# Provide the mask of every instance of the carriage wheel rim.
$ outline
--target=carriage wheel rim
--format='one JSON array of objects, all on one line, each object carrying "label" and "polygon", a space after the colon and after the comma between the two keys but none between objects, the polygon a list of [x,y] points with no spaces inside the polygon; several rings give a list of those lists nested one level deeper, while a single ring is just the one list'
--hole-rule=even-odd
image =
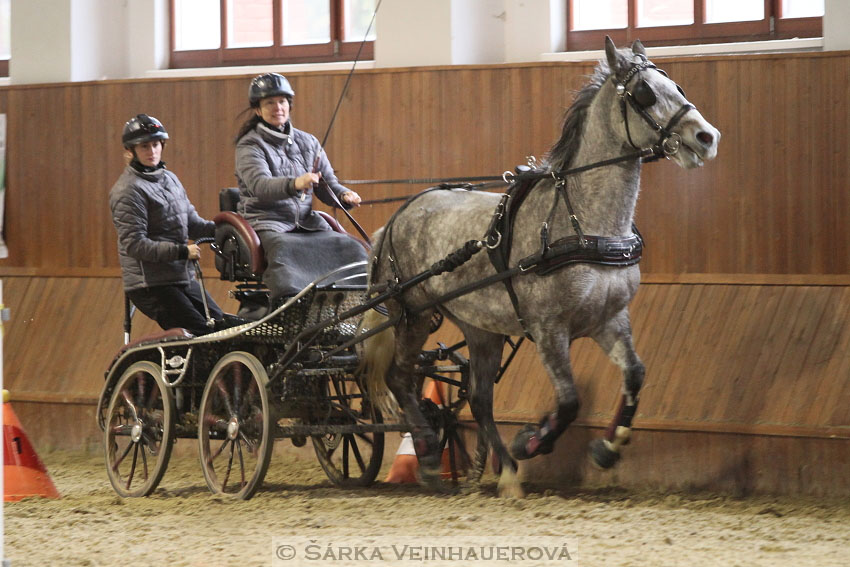
[{"label": "carriage wheel rim", "polygon": [[[337,485],[345,487],[368,486],[372,484],[377,476],[383,459],[384,437],[383,432],[365,433],[355,433],[319,435],[312,436],[315,452],[321,466],[330,480]],[[357,398],[354,394],[362,393],[358,385],[347,384],[344,382],[331,380],[328,387],[345,401],[348,410],[336,414],[328,423],[345,424],[383,423],[383,418],[377,408],[372,408],[365,397]]]},{"label": "carriage wheel rim", "polygon": [[114,489],[120,497],[138,497],[147,496],[155,490],[163,476],[169,460],[174,437],[173,428],[173,400],[169,391],[161,379],[161,371],[158,365],[148,361],[138,361],[128,367],[117,381],[108,406],[105,433],[107,474]]},{"label": "carriage wheel rim", "polygon": [[214,493],[241,499],[250,499],[262,483],[270,460],[272,445],[269,402],[265,387],[267,376],[263,366],[255,356],[245,352],[235,351],[226,354],[218,361],[211,372],[204,390],[200,406],[198,438],[201,465],[208,488]]}]

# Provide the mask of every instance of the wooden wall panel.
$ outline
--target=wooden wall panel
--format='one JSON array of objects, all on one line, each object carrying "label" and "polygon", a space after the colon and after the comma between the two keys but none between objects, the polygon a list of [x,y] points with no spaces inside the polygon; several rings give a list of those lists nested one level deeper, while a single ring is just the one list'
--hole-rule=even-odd
[{"label": "wooden wall panel", "polygon": [[[642,268],[646,274],[845,274],[850,272],[850,231],[846,230],[850,165],[845,149],[850,146],[850,53],[823,53],[662,59],[658,61],[687,91],[693,103],[723,132],[718,159],[701,169],[684,171],[665,161],[646,166],[637,218],[649,244]],[[209,217],[216,211],[218,189],[234,184],[232,139],[244,108],[249,76],[241,76],[0,87],[0,109],[9,119],[6,231],[11,257],[0,262],[0,269],[25,268],[43,275],[65,275],[76,269],[115,269],[114,239],[105,196],[123,167],[119,138],[124,120],[143,110],[162,119],[172,135],[164,158],[183,181],[200,212]],[[342,179],[495,175],[523,161],[526,155],[542,156],[558,135],[563,112],[593,66],[587,63],[541,63],[497,66],[366,70],[355,72],[326,149]],[[293,118],[298,126],[323,137],[346,78],[345,72],[291,73],[296,95]],[[360,208],[357,216],[370,231],[380,227],[398,203]],[[422,185],[358,186],[365,198],[383,198],[416,192]],[[61,119],[44,109],[61,106]]]},{"label": "wooden wall panel", "polygon": [[[801,435],[821,431],[823,436],[838,434],[850,439],[850,384],[847,380],[850,358],[850,287],[794,286],[644,285],[640,289],[632,307],[635,344],[648,369],[636,423],[664,423],[698,428],[707,423],[711,429],[737,430],[755,424],[767,433],[798,428]],[[122,343],[122,292],[118,278],[66,278],[4,277],[4,302],[13,312],[6,326],[5,385],[17,398],[58,397],[91,400],[98,396],[105,368]],[[496,391],[495,414],[506,421],[532,421],[553,408],[552,390],[532,343],[525,344]],[[583,404],[578,418],[596,426],[610,417],[620,394],[621,373],[590,339],[581,339],[572,344],[573,371]],[[236,304],[227,297],[228,282],[209,281],[210,291],[225,310],[234,311]],[[156,331],[156,326],[139,313],[134,322],[134,338]],[[458,331],[449,325],[430,341],[450,343],[459,339]]]},{"label": "wooden wall panel", "polygon": [[[544,459],[527,465],[535,478],[563,482],[584,481],[732,490],[850,494],[847,483],[827,483],[807,468],[812,453],[828,457],[848,453],[850,437],[850,287],[643,284],[632,306],[636,345],[647,366],[647,377],[627,458],[613,477],[603,477],[575,463],[591,434],[596,437],[611,418],[620,393],[620,373],[593,342],[584,338],[573,343],[572,362],[582,405],[578,420],[557,445],[565,460]],[[97,446],[99,433],[91,417],[107,365],[121,345],[122,292],[119,278],[73,278],[5,277],[4,301],[13,316],[5,326],[5,387],[11,391],[13,404],[27,415],[25,426],[35,444],[50,447]],[[507,440],[513,435],[514,425],[534,421],[553,409],[552,388],[538,360],[533,344],[526,343],[496,390],[495,410]],[[54,412],[75,414],[75,431],[61,434],[52,425]],[[227,311],[236,307],[226,296],[227,282],[209,281],[209,289]],[[138,314],[133,325],[135,338],[156,331],[155,324]],[[850,464],[846,458],[820,463],[834,478]],[[448,326],[430,340],[451,343],[459,339],[457,330]],[[812,478],[805,482],[784,473],[798,469]]]},{"label": "wooden wall panel", "polygon": [[[689,424],[698,429],[709,423],[712,430],[740,431],[743,426],[755,425],[766,434],[784,434],[797,427],[800,434],[838,435],[850,440],[850,372],[850,288],[801,286],[665,285],[643,284],[631,308],[636,347],[648,369],[635,425],[667,423],[671,427]],[[596,425],[610,418],[620,394],[621,373],[590,339],[581,339],[572,344],[573,371],[582,402],[578,420]],[[503,419],[533,421],[554,408],[553,393],[532,345],[528,343],[496,391],[496,413]]]}]

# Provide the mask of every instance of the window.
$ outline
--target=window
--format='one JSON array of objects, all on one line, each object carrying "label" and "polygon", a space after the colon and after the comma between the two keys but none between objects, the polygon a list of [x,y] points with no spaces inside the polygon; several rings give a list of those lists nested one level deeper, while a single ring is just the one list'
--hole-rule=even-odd
[{"label": "window", "polygon": [[[357,54],[373,16],[377,0],[171,0],[171,68],[337,61],[353,60]],[[360,58],[371,59],[374,52],[375,28],[373,24]]]},{"label": "window", "polygon": [[610,35],[617,45],[625,45],[638,38],[647,46],[780,39],[821,36],[824,11],[824,0],[568,0],[567,51],[600,49],[605,35]]},{"label": "window", "polygon": [[10,37],[11,35],[11,0],[0,0],[0,77],[7,77],[9,72],[9,61],[11,53]]}]

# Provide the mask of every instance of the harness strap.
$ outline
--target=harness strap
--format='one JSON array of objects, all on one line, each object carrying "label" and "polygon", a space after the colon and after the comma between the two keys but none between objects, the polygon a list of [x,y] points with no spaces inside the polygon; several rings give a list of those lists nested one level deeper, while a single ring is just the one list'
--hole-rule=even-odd
[{"label": "harness strap", "polygon": [[[537,182],[533,180],[527,179],[520,182],[515,182],[509,187],[499,203],[484,239],[487,243],[488,253],[491,262],[498,272],[503,272],[508,269],[509,257],[512,245],[513,227],[513,222],[516,212]],[[528,330],[519,308],[519,301],[510,278],[504,278],[503,281],[516,315],[524,331],[525,336],[530,340],[534,340]]]},{"label": "harness strap", "polygon": [[[488,277],[465,285],[415,308],[411,308],[410,312],[414,314],[433,308],[441,304],[498,282],[508,280],[518,275],[536,274],[544,276],[573,263],[591,263],[612,266],[625,267],[637,264],[641,258],[643,246],[643,238],[636,232],[628,237],[609,237],[585,236],[587,245],[583,248],[578,245],[578,238],[574,235],[560,239],[554,243],[544,257],[538,253],[522,259],[516,267],[504,269]],[[402,284],[405,289],[422,281],[433,274],[427,271]],[[428,272],[428,277],[421,277]]]},{"label": "harness strap", "polygon": [[570,220],[574,230],[579,239],[579,243],[585,243],[585,238],[576,214],[571,204],[566,186],[566,180],[563,178],[559,178],[555,185],[557,191],[562,197],[568,210]]}]

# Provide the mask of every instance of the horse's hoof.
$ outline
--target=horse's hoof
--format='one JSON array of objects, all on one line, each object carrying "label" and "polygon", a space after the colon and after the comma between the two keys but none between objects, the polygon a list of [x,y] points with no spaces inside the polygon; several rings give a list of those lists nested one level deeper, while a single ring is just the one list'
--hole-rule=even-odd
[{"label": "horse's hoof", "polygon": [[446,483],[442,481],[441,472],[441,467],[424,467],[420,465],[419,476],[421,485],[430,491],[443,494],[450,493],[454,490]]},{"label": "horse's hoof", "polygon": [[527,423],[516,435],[511,443],[510,448],[511,456],[518,460],[523,460],[528,459],[536,455],[539,447],[539,440],[536,436],[539,429],[535,426]]},{"label": "horse's hoof", "polygon": [[474,466],[467,471],[466,482],[470,484],[480,484],[484,471],[484,467]]},{"label": "horse's hoof", "polygon": [[590,442],[589,449],[591,462],[601,469],[608,469],[614,466],[620,458],[620,454],[617,452],[609,448],[608,445],[604,439],[596,439]]},{"label": "horse's hoof", "polygon": [[497,488],[499,497],[504,498],[525,498],[525,493],[521,483],[516,473],[505,469],[500,478]]}]

